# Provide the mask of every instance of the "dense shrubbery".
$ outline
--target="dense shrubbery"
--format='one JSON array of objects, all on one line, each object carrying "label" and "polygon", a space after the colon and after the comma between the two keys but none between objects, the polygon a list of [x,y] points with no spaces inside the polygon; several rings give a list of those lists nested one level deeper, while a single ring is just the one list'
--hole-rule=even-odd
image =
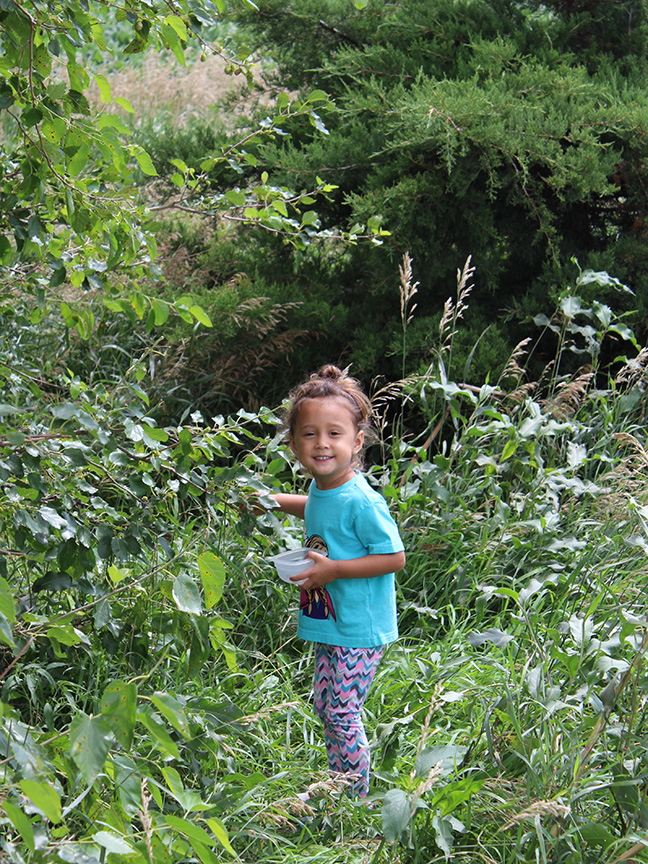
[{"label": "dense shrubbery", "polygon": [[[554,302],[561,285],[578,277],[573,258],[584,268],[611,271],[634,289],[637,328],[645,318],[646,202],[642,167],[645,160],[645,12],[639,3],[611,9],[607,3],[463,2],[412,0],[399,4],[369,3],[359,12],[349,2],[266,1],[244,15],[246,41],[277,62],[267,68],[267,95],[289,86],[306,93],[316,87],[332,95],[336,107],[322,114],[326,135],[314,124],[285,124],[282,134],[250,142],[258,180],[263,171],[273,171],[275,183],[307,191],[321,178],[338,188],[316,206],[321,229],[350,229],[377,217],[391,233],[380,246],[338,247],[313,240],[306,249],[287,246],[282,236],[260,231],[224,243],[220,232],[204,260],[214,275],[214,290],[234,273],[243,272],[260,293],[280,302],[299,301],[288,322],[299,332],[316,326],[323,339],[310,339],[298,357],[288,357],[290,378],[334,357],[364,377],[398,375],[400,350],[394,269],[406,250],[414,257],[420,279],[419,322],[410,334],[409,355],[423,370],[429,362],[431,343],[458,261],[472,254],[480,276],[462,352],[465,359],[476,345],[468,380],[475,385],[501,370],[508,352],[526,331],[524,320]],[[234,177],[235,188],[254,187],[254,180]],[[228,179],[218,176],[219,190]]]},{"label": "dense shrubbery", "polygon": [[[622,288],[605,274],[583,273],[545,324],[555,336],[555,359],[537,385],[524,378],[522,348],[510,359],[502,381],[472,389],[453,381],[453,346],[464,322],[472,272],[465,268],[455,300],[447,302],[430,370],[389,383],[375,398],[394,422],[384,430],[369,475],[389,500],[406,542],[409,562],[398,580],[401,640],[389,650],[366,706],[374,750],[374,810],[354,806],[325,776],[319,727],[310,707],[310,655],[296,640],[291,611],[297,597],[275,578],[266,558],[280,546],[301,543],[300,525],[271,513],[256,519],[245,508],[251,494],[303,487],[276,436],[272,411],[227,418],[191,413],[171,421],[150,394],[152,365],[132,340],[123,355],[91,337],[73,375],[58,361],[42,364],[63,325],[33,331],[27,306],[4,314],[0,446],[3,542],[0,587],[2,804],[2,854],[9,862],[224,861],[439,861],[460,856],[504,862],[644,860],[645,697],[640,666],[646,642],[645,594],[645,351],[637,352],[621,320],[591,296],[599,287]],[[404,336],[415,320],[416,286],[405,262],[401,276]],[[633,357],[618,361],[613,378],[600,364],[601,348],[622,336]],[[561,363],[574,348],[590,363],[577,376],[564,375]],[[409,406],[415,406],[419,427],[406,433]],[[311,785],[311,806],[293,797]]]}]

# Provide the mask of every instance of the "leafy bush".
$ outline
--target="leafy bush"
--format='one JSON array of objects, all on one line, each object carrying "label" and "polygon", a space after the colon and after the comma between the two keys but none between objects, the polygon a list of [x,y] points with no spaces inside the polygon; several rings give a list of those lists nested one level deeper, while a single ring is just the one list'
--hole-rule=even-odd
[{"label": "leafy bush", "polygon": [[[292,614],[298,596],[277,580],[267,559],[278,547],[301,544],[301,525],[271,511],[257,519],[247,505],[251,495],[305,488],[275,432],[273,411],[206,418],[194,409],[181,420],[161,417],[149,395],[150,367],[135,355],[120,368],[89,342],[89,368],[70,372],[44,349],[66,335],[60,323],[35,331],[19,302],[3,322],[0,372],[5,383],[0,438],[3,543],[0,578],[0,750],[3,761],[0,848],[9,861],[58,862],[222,860],[428,862],[468,858],[503,862],[645,860],[645,696],[641,665],[646,646],[644,604],[647,507],[644,489],[646,350],[637,351],[622,319],[586,294],[596,286],[623,290],[608,274],[586,272],[559,297],[555,313],[538,322],[555,338],[554,360],[541,381],[525,381],[521,347],[499,382],[476,388],[454,379],[453,342],[466,314],[472,272],[469,266],[459,273],[458,295],[446,304],[431,366],[387,384],[375,399],[393,419],[375,452],[369,477],[386,495],[407,544],[408,562],[398,580],[401,639],[388,650],[366,704],[373,751],[372,809],[349,800],[325,773],[320,729],[309,701],[311,654],[298,643]],[[416,295],[411,267],[402,268],[404,362]],[[633,355],[605,368],[605,342],[619,338]],[[589,364],[576,376],[562,373],[563,354],[575,348]],[[307,805],[294,796],[307,786],[312,794]]]}]

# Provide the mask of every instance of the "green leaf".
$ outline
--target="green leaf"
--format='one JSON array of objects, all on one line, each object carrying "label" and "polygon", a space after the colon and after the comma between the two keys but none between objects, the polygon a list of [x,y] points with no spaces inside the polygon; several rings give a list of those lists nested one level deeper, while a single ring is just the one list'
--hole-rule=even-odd
[{"label": "green leaf", "polygon": [[103,102],[108,103],[112,103],[112,96],[110,84],[107,78],[101,74],[94,74],[93,76],[96,83],[99,88],[102,103]]},{"label": "green leaf", "polygon": [[2,807],[16,830],[19,832],[25,844],[31,853],[35,852],[34,834],[30,820],[22,810],[9,801],[4,801]]},{"label": "green leaf", "polygon": [[164,442],[168,441],[169,436],[167,432],[163,429],[156,427],[152,427],[146,424],[142,424],[142,428],[146,436],[154,441],[160,442]]},{"label": "green leaf", "polygon": [[169,814],[165,814],[165,820],[167,825],[182,834],[189,839],[210,847],[215,844],[215,839],[210,836],[203,828],[188,820]]},{"label": "green leaf", "polygon": [[63,645],[70,646],[77,645],[80,641],[89,644],[88,638],[82,633],[71,625],[56,625],[48,628],[47,633],[49,639]]},{"label": "green leaf", "polygon": [[409,825],[411,819],[410,804],[410,798],[403,790],[397,789],[390,789],[384,796],[382,807],[382,817],[383,835],[386,842],[391,843],[396,843]]},{"label": "green leaf", "polygon": [[49,784],[27,779],[20,782],[20,787],[22,791],[26,796],[34,805],[48,820],[54,824],[60,823],[62,811],[60,797],[54,788]]},{"label": "green leaf", "polygon": [[105,849],[109,853],[127,857],[139,854],[124,838],[119,835],[112,832],[104,831],[100,831],[92,835],[94,841]]},{"label": "green leaf", "polygon": [[160,326],[166,322],[169,316],[170,312],[169,304],[154,297],[151,302],[151,307],[154,313],[155,325]]},{"label": "green leaf", "polygon": [[209,317],[202,308],[198,305],[193,304],[189,308],[190,312],[200,323],[209,328],[212,328],[212,323]]},{"label": "green leaf", "polygon": [[243,206],[246,202],[246,197],[245,193],[238,191],[232,190],[228,190],[225,194],[225,198],[232,204],[236,206]]},{"label": "green leaf", "polygon": [[187,41],[187,29],[185,23],[179,16],[172,14],[166,16],[163,23],[171,26],[182,41]]},{"label": "green leaf", "polygon": [[132,742],[137,713],[136,709],[137,703],[137,688],[135,684],[121,681],[113,681],[105,688],[101,702],[101,712],[116,739],[125,750],[129,750]]},{"label": "green leaf", "polygon": [[133,114],[135,110],[132,105],[126,97],[119,96],[114,99],[115,104],[117,104],[129,113]]},{"label": "green leaf", "polygon": [[158,173],[153,164],[151,157],[147,152],[140,148],[133,148],[134,155],[142,171],[149,176],[158,176]]},{"label": "green leaf", "polygon": [[150,697],[152,702],[172,725],[176,729],[187,739],[190,733],[188,720],[184,709],[176,699],[167,693],[158,691]]},{"label": "green leaf", "polygon": [[0,577],[0,613],[12,624],[16,622],[15,605],[12,593],[9,584],[4,578]]},{"label": "green leaf", "polygon": [[144,712],[140,712],[137,716],[138,721],[142,723],[151,735],[153,742],[164,758],[170,757],[175,759],[179,759],[179,751],[176,743],[163,726],[155,721],[151,716]]},{"label": "green leaf", "polygon": [[432,768],[439,764],[443,774],[452,773],[456,767],[460,766],[467,751],[466,746],[456,745],[440,745],[424,749],[418,756],[415,763],[415,772],[417,776],[427,776]]},{"label": "green leaf", "polygon": [[501,457],[501,462],[505,461],[515,454],[517,447],[517,441],[513,440],[509,440],[505,445],[502,452]]},{"label": "green leaf", "polygon": [[186,574],[179,574],[174,581],[172,594],[177,606],[181,611],[196,615],[200,615],[202,611],[202,599],[197,585],[191,577]]},{"label": "green leaf", "polygon": [[105,763],[113,740],[113,736],[109,726],[103,718],[90,716],[83,714],[73,720],[70,726],[70,735],[69,752],[80,771],[85,781],[90,785],[103,772]]},{"label": "green leaf", "polygon": [[206,608],[211,609],[222,598],[225,581],[225,572],[224,567],[220,559],[211,552],[205,552],[199,556],[198,561],[199,569],[201,576],[205,599]]},{"label": "green leaf", "polygon": [[219,819],[215,817],[212,817],[205,820],[207,824],[219,842],[231,855],[235,856],[236,854],[230,843],[227,830]]},{"label": "green leaf", "polygon": [[3,613],[0,612],[0,643],[4,644],[12,648],[16,647],[15,639],[14,638],[11,625]]}]

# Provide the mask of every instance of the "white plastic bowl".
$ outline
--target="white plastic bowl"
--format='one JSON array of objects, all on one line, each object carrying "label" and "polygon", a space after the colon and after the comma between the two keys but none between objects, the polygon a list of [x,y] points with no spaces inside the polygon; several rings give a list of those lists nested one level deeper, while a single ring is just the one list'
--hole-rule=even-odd
[{"label": "white plastic bowl", "polygon": [[305,580],[293,581],[289,578],[301,573],[313,566],[314,560],[305,557],[307,553],[312,550],[306,547],[302,547],[298,549],[285,551],[269,559],[274,563],[278,574],[281,579],[294,585],[298,585]]}]

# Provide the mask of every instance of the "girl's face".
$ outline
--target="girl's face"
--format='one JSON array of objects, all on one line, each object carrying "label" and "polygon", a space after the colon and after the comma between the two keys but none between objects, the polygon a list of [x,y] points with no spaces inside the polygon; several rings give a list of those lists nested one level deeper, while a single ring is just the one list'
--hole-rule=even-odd
[{"label": "girl's face", "polygon": [[364,432],[357,428],[353,414],[342,397],[325,397],[321,398],[305,399],[299,408],[290,442],[291,449],[304,468],[312,475],[318,488],[323,490],[335,488],[345,483],[354,476],[355,470],[352,466],[353,459],[363,446]]}]

